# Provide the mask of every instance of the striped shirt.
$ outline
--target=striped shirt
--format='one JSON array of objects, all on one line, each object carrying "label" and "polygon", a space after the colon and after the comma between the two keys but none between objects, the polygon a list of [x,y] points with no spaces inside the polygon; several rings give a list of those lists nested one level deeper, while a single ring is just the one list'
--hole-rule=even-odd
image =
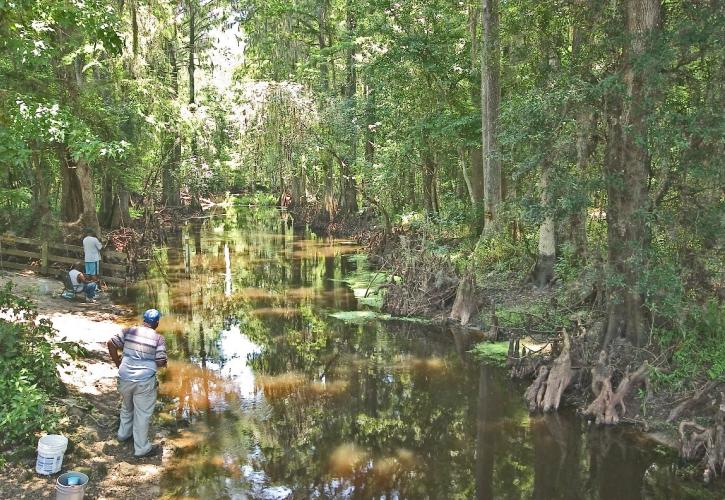
[{"label": "striped shirt", "polygon": [[163,364],[167,359],[165,339],[153,329],[145,326],[139,326],[124,329],[111,339],[116,347],[123,350],[123,356],[119,371],[119,379],[127,381],[139,382],[147,380],[155,375],[157,370],[157,362]]}]

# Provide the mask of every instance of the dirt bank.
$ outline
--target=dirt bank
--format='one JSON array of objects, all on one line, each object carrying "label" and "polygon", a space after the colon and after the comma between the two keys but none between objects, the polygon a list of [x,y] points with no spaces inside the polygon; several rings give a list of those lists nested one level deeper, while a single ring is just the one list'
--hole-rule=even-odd
[{"label": "dirt bank", "polygon": [[[69,438],[69,446],[64,458],[63,471],[74,470],[86,473],[91,479],[84,498],[99,499],[124,498],[145,499],[158,498],[160,494],[159,482],[163,468],[173,453],[174,445],[166,430],[153,426],[152,439],[163,444],[163,456],[138,460],[133,457],[133,445],[116,443],[116,433],[119,403],[115,386],[117,371],[108,358],[105,342],[123,326],[137,321],[132,311],[112,303],[103,293],[96,304],[68,301],[59,297],[62,286],[58,281],[25,273],[0,273],[0,286],[12,280],[15,293],[31,298],[37,303],[39,312],[51,320],[60,337],[79,342],[88,350],[87,358],[71,361],[66,367],[59,367],[59,374],[67,389],[66,395],[52,402],[63,415],[60,432]],[[0,498],[56,498],[54,489],[57,475],[46,477],[35,474],[35,456],[29,452],[26,457],[0,467]]]}]

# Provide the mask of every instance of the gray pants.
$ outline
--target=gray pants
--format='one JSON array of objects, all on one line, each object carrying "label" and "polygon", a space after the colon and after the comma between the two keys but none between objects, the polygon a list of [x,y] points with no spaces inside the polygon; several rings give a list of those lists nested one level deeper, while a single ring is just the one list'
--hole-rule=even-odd
[{"label": "gray pants", "polygon": [[118,379],[118,390],[122,397],[122,401],[120,413],[120,425],[118,431],[118,440],[126,440],[133,435],[135,456],[142,455],[150,451],[152,446],[148,438],[149,426],[156,402],[158,382],[155,376],[145,381],[139,382],[126,381]]}]

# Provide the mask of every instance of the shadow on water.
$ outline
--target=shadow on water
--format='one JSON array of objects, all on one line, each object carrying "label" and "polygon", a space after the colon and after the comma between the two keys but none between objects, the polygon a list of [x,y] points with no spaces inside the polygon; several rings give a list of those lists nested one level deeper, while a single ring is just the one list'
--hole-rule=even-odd
[{"label": "shadow on water", "polygon": [[365,271],[364,260],[351,258],[358,246],[293,231],[290,223],[275,210],[229,209],[226,213],[188,225],[168,237],[168,246],[157,251],[150,274],[127,297],[141,310],[154,305],[165,313],[159,330],[164,333],[172,360],[160,380],[164,409],[159,418],[182,430],[168,438],[178,451],[167,465],[161,491],[168,497],[217,498],[486,498],[582,499],[717,498],[719,493],[677,479],[673,456],[625,429],[590,429],[572,413],[530,417],[521,401],[522,387],[512,382],[501,368],[479,365],[469,358],[470,340],[464,336],[417,324],[372,321],[352,325],[331,317],[330,313],[356,310],[361,307],[345,280]]}]

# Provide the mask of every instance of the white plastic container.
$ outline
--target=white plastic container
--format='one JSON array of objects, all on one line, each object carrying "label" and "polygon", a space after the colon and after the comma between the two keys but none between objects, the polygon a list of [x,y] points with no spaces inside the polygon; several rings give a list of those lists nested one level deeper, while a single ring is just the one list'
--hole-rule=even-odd
[{"label": "white plastic container", "polygon": [[68,440],[65,436],[52,434],[41,437],[39,441],[37,450],[36,471],[38,474],[47,475],[55,474],[61,470],[64,454],[67,448]]},{"label": "white plastic container", "polygon": [[87,475],[79,472],[71,471],[58,477],[56,484],[56,500],[83,500],[86,486],[87,486],[89,479]]}]

